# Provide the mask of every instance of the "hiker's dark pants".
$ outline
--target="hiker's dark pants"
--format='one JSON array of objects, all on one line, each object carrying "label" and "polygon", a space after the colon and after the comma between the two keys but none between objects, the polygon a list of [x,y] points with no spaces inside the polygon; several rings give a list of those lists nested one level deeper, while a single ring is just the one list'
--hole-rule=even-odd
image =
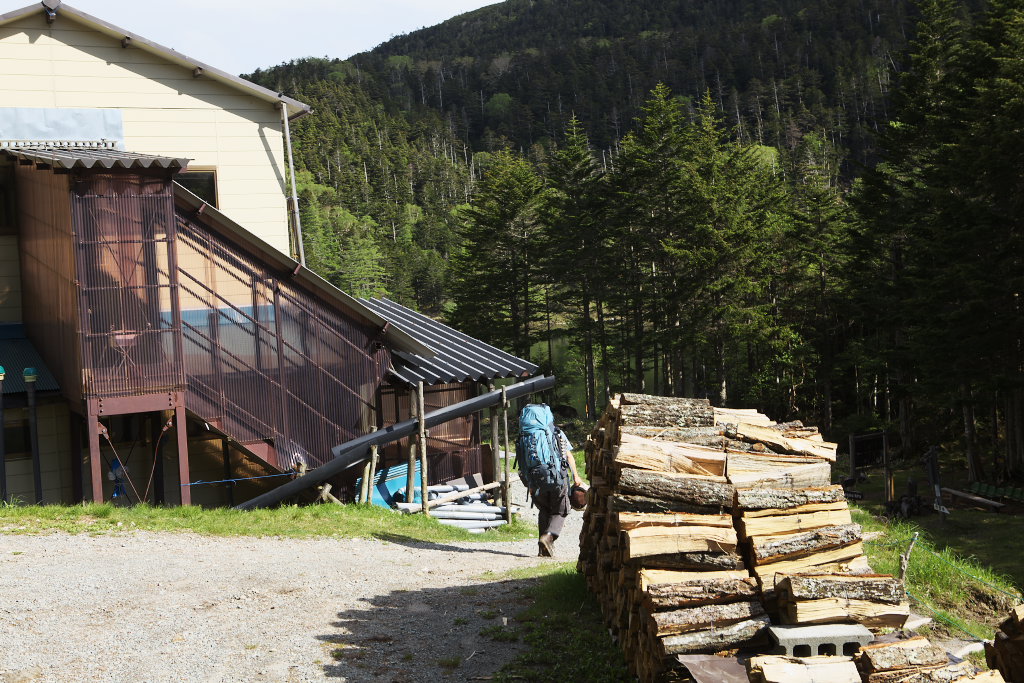
[{"label": "hiker's dark pants", "polygon": [[549,534],[555,537],[559,536],[570,510],[570,506],[567,489],[562,489],[561,491],[551,492],[535,498],[534,502],[539,509],[538,522],[540,535]]}]

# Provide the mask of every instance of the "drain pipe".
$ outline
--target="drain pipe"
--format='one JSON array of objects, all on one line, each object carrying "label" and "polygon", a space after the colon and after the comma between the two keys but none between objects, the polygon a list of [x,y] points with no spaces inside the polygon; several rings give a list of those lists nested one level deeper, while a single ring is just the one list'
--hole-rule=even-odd
[{"label": "drain pipe", "polygon": [[291,182],[290,210],[292,215],[293,233],[296,241],[298,261],[304,268],[306,264],[301,223],[298,205],[296,182],[292,146],[290,136],[290,126],[286,102],[282,101],[280,103],[287,156],[288,166]]}]

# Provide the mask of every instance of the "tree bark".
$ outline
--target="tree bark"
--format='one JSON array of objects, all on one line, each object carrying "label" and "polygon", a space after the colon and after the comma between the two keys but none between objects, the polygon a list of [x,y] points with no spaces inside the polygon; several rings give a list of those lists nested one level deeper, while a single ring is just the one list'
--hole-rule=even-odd
[{"label": "tree bark", "polygon": [[719,604],[741,600],[750,600],[757,599],[758,593],[756,582],[752,577],[745,579],[720,579],[708,581],[703,580],[691,581],[675,584],[662,584],[649,587],[644,598],[644,607],[653,612],[709,604]]},{"label": "tree bark", "polygon": [[618,489],[624,493],[683,502],[690,505],[706,507],[732,507],[735,490],[732,485],[724,482],[711,480],[693,475],[678,475],[666,473],[654,473],[632,469],[623,469],[619,475]]},{"label": "tree bark", "polygon": [[809,504],[846,502],[845,494],[839,484],[825,487],[801,489],[771,488],[743,488],[737,489],[737,507],[746,510],[775,509],[786,509]]},{"label": "tree bark", "polygon": [[657,636],[680,634],[710,628],[715,628],[748,620],[766,614],[759,601],[746,601],[726,604],[709,604],[650,614],[648,619],[652,632]]},{"label": "tree bark", "polygon": [[721,513],[721,506],[692,505],[678,500],[669,500],[644,496],[613,494],[611,498],[611,511],[618,512],[665,513],[670,512],[717,515]]},{"label": "tree bark", "polygon": [[830,598],[841,598],[863,600],[868,600],[890,604],[900,604],[905,598],[904,586],[897,578],[886,575],[815,575],[806,574],[789,576],[780,579],[775,587],[786,600],[814,600]]},{"label": "tree bark", "polygon": [[761,636],[770,624],[769,618],[765,615],[724,627],[664,637],[660,640],[662,656],[696,653],[712,653],[752,643]]},{"label": "tree bark", "polygon": [[824,527],[802,533],[763,537],[753,536],[751,540],[754,562],[759,565],[806,556],[822,550],[846,546],[862,539],[862,528],[856,524],[845,525]]}]

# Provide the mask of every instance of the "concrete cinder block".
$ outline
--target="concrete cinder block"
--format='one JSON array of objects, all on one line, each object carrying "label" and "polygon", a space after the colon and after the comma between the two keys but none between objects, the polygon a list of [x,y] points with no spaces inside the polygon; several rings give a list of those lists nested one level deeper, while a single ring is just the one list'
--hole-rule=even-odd
[{"label": "concrete cinder block", "polygon": [[835,655],[852,656],[862,646],[871,642],[874,638],[871,632],[861,624],[829,624],[825,625],[797,626],[771,626],[768,631],[777,646],[774,653],[797,657],[803,657],[819,655]]}]

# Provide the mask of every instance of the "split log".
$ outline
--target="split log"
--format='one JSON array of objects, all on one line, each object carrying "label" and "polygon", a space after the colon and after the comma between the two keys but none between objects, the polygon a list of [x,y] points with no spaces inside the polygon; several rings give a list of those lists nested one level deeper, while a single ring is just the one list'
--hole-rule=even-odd
[{"label": "split log", "polygon": [[681,513],[652,513],[618,512],[615,516],[619,528],[625,530],[642,527],[659,526],[667,527],[680,526],[705,526],[727,528],[733,528],[733,520],[731,515],[712,515]]},{"label": "split log", "polygon": [[785,608],[786,622],[792,624],[813,624],[855,622],[871,628],[901,628],[909,617],[910,612],[908,603],[896,604],[881,603],[863,600],[840,598],[827,598],[825,599],[799,601],[787,604]]},{"label": "split log", "polygon": [[759,510],[743,510],[742,515],[743,519],[748,519],[777,516],[807,514],[817,512],[836,512],[849,511],[848,503],[844,501],[832,503],[814,503],[787,509],[770,508]]},{"label": "split log", "polygon": [[875,673],[870,674],[866,679],[867,683],[952,683],[974,674],[977,670],[968,660],[960,663],[934,667],[924,667]]},{"label": "split log", "polygon": [[949,661],[946,653],[923,636],[917,636],[906,640],[863,646],[860,651],[859,661],[860,669],[866,673],[882,672],[916,667],[945,665]]},{"label": "split log", "polygon": [[656,569],[641,569],[636,576],[636,587],[642,592],[647,591],[650,587],[658,585],[686,583],[692,581],[707,581],[749,579],[749,573],[744,570],[728,570],[712,572],[666,570]]},{"label": "split log", "polygon": [[760,638],[770,624],[769,618],[765,615],[723,627],[669,636],[659,639],[661,657],[677,654],[712,653],[750,644]]},{"label": "split log", "polygon": [[663,442],[648,438],[623,434],[618,447],[614,451],[614,462],[621,465],[649,470],[722,476],[725,472],[726,464],[726,455],[718,450],[681,443]]},{"label": "split log", "polygon": [[736,532],[732,528],[708,527],[643,527],[622,531],[625,543],[625,558],[630,559],[652,555],[659,555],[676,552],[729,552],[735,550],[737,542]]},{"label": "split log", "polygon": [[831,481],[831,467],[829,463],[809,464],[785,467],[775,467],[766,471],[732,471],[732,458],[735,456],[729,455],[728,480],[738,487],[749,487],[767,486],[780,489],[804,489],[828,486]]},{"label": "split log", "polygon": [[751,571],[761,580],[763,590],[769,590],[774,588],[776,581],[774,576],[778,573],[787,574],[804,573],[813,568],[828,565],[849,563],[863,555],[863,544],[859,541],[847,546],[827,550],[805,557],[792,560],[785,560],[769,564],[755,566]]},{"label": "split log", "polygon": [[842,502],[846,500],[842,487],[838,485],[799,489],[759,487],[751,488],[738,488],[736,502],[739,508],[745,510],[778,509],[787,509],[809,504]]},{"label": "split log", "polygon": [[613,494],[610,498],[610,511],[615,512],[666,513],[671,512],[716,515],[720,514],[723,506],[718,505],[714,506],[696,505],[677,500],[669,500],[644,496]]},{"label": "split log", "polygon": [[890,575],[869,575],[800,574],[781,577],[775,586],[784,599],[796,601],[835,598],[862,600],[895,605],[901,604],[905,599],[905,592],[903,584],[900,580]]},{"label": "split log", "polygon": [[771,426],[777,424],[767,416],[754,409],[742,409],[720,408],[717,407],[713,409],[716,425],[732,424],[734,425],[741,422],[761,426]]},{"label": "split log", "polygon": [[815,657],[799,658],[774,655],[752,657],[748,663],[748,675],[751,681],[759,683],[820,683],[824,681],[831,683],[861,683],[861,678],[852,659],[848,657]]},{"label": "split log", "polygon": [[656,473],[632,469],[624,469],[620,474],[618,485],[620,491],[647,497],[681,501],[687,504],[708,507],[732,507],[735,488],[720,477],[702,477],[698,475],[685,475],[660,472]]},{"label": "split log", "polygon": [[644,594],[644,606],[651,612],[661,611],[705,604],[720,604],[742,600],[757,599],[758,593],[755,580],[751,578],[737,579],[696,580],[677,583],[652,585]]},{"label": "split log", "polygon": [[694,402],[669,405],[648,404],[636,405],[623,405],[619,407],[618,425],[623,426],[641,425],[650,427],[685,428],[708,427],[715,425],[713,413],[709,405]]},{"label": "split log", "polygon": [[710,571],[741,570],[745,567],[741,556],[736,552],[694,552],[690,553],[674,553],[662,555],[645,556],[636,560],[625,560],[632,564],[641,563],[644,568],[687,570],[705,570]]},{"label": "split log", "polygon": [[653,613],[648,616],[648,622],[653,633],[659,637],[713,628],[719,628],[765,615],[764,609],[759,601],[754,600],[721,604],[709,604]]},{"label": "split log", "polygon": [[834,462],[836,458],[837,444],[802,438],[793,438],[787,437],[780,431],[767,427],[740,422],[736,427],[735,432],[738,437],[747,441],[763,443],[772,448],[800,455],[807,455],[821,458]]},{"label": "split log", "polygon": [[848,545],[862,539],[862,528],[856,524],[823,527],[802,533],[764,536],[752,536],[750,540],[755,564],[765,564],[804,556],[824,550]]},{"label": "split log", "polygon": [[764,517],[750,518],[743,517],[736,523],[741,533],[744,537],[775,535],[808,531],[824,527],[846,525],[851,524],[852,520],[849,508],[839,510],[815,512],[804,514],[788,514]]}]

